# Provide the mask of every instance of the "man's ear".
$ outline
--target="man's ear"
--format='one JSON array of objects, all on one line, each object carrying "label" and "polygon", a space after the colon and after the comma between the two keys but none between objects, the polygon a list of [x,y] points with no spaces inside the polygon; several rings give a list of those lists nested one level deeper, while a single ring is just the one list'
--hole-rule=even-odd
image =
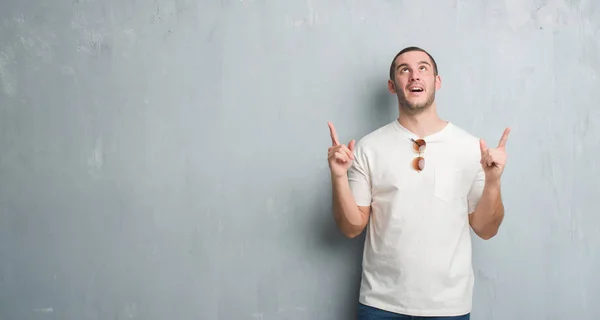
[{"label": "man's ear", "polygon": [[436,90],[439,90],[441,88],[442,82],[441,78],[438,74],[435,78],[435,84]]},{"label": "man's ear", "polygon": [[394,82],[392,80],[388,80],[388,91],[393,94],[397,93],[396,92],[396,90]]}]

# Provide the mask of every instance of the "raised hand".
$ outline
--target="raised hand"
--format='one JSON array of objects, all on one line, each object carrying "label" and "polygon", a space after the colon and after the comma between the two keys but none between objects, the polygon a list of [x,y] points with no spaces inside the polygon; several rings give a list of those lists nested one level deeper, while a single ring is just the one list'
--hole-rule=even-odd
[{"label": "raised hand", "polygon": [[509,133],[510,133],[510,128],[506,128],[496,148],[488,148],[484,140],[480,139],[481,160],[480,162],[484,171],[486,177],[486,181],[490,181],[494,182],[499,181],[504,169],[507,160],[505,148]]},{"label": "raised hand", "polygon": [[348,170],[352,164],[354,157],[353,151],[354,151],[355,140],[351,140],[348,145],[340,144],[337,135],[335,128],[331,122],[328,122],[329,129],[332,142],[332,146],[328,150],[328,161],[332,176],[337,177],[341,177],[346,175]]}]

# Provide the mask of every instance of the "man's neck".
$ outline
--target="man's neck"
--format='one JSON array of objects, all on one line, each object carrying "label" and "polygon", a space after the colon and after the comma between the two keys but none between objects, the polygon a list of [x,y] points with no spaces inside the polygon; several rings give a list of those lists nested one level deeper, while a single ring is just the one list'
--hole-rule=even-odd
[{"label": "man's neck", "polygon": [[421,138],[429,136],[442,130],[448,123],[448,122],[441,119],[437,114],[434,106],[428,107],[428,109],[416,114],[410,114],[401,109],[399,117],[397,119],[402,126],[416,135]]}]

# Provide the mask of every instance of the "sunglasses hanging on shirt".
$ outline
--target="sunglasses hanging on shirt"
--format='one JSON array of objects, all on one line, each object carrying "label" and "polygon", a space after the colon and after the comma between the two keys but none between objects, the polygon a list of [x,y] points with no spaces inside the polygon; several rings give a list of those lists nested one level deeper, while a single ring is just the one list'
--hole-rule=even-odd
[{"label": "sunglasses hanging on shirt", "polygon": [[419,154],[412,162],[413,169],[419,172],[423,170],[425,166],[425,160],[423,156],[422,155],[424,152],[426,148],[426,144],[425,140],[421,139],[411,139],[413,143],[413,147],[415,151],[419,153]]}]

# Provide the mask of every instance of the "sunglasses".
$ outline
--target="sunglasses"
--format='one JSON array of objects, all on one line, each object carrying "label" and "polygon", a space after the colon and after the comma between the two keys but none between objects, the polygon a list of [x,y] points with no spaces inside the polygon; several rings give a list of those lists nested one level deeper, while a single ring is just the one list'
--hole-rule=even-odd
[{"label": "sunglasses", "polygon": [[425,151],[426,145],[426,144],[425,140],[421,139],[416,139],[418,140],[411,139],[413,143],[413,147],[415,151],[419,153],[419,157],[418,155],[412,162],[413,169],[419,172],[423,170],[425,166],[425,159],[420,155]]}]

